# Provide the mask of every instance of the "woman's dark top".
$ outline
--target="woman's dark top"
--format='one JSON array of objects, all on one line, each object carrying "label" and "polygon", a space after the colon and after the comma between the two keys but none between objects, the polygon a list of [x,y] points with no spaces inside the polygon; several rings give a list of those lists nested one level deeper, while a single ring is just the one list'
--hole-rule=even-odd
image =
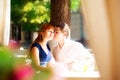
[{"label": "woman's dark top", "polygon": [[48,49],[48,53],[45,52],[39,43],[36,42],[32,44],[31,49],[34,47],[37,47],[39,49],[39,53],[40,63],[41,66],[46,66],[47,64],[51,59],[51,54],[48,46],[47,45]]}]

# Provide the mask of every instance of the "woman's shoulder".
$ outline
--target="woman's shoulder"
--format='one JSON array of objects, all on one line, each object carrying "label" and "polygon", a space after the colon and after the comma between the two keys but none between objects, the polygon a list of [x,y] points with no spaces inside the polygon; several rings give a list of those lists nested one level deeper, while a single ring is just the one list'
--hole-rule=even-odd
[{"label": "woman's shoulder", "polygon": [[32,43],[31,47],[35,47],[40,46],[40,44],[36,42],[35,42],[33,43]]},{"label": "woman's shoulder", "polygon": [[30,48],[31,51],[32,48],[36,48],[40,49],[41,47],[39,43],[35,42],[33,43],[32,44]]}]

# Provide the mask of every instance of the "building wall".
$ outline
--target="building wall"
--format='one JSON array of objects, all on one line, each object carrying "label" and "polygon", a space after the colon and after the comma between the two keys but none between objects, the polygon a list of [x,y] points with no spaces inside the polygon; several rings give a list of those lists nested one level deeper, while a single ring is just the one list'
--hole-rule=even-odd
[{"label": "building wall", "polygon": [[81,23],[80,19],[80,15],[77,11],[76,13],[71,13],[71,26],[70,24],[71,32],[71,39],[76,40],[80,40],[80,25],[81,27],[80,23]]}]

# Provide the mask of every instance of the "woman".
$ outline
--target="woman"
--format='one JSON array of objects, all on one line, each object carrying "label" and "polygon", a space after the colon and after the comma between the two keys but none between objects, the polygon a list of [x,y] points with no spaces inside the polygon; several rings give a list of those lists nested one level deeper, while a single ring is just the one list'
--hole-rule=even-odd
[{"label": "woman", "polygon": [[50,70],[49,67],[46,67],[51,63],[52,57],[49,47],[47,45],[48,41],[53,39],[54,33],[54,27],[52,25],[48,24],[44,24],[39,31],[38,36],[32,44],[31,48],[30,49],[30,56],[32,60],[32,66],[36,69],[34,70],[43,71],[49,71]]}]

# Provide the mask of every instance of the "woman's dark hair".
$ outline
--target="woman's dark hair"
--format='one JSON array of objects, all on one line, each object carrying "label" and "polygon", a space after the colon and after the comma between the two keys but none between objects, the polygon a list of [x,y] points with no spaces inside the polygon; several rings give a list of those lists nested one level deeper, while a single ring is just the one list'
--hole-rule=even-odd
[{"label": "woman's dark hair", "polygon": [[43,35],[40,33],[43,32],[49,29],[54,29],[54,27],[50,24],[46,24],[42,25],[42,26],[39,31],[38,34],[38,36],[35,40],[35,42],[38,42],[43,41]]}]

